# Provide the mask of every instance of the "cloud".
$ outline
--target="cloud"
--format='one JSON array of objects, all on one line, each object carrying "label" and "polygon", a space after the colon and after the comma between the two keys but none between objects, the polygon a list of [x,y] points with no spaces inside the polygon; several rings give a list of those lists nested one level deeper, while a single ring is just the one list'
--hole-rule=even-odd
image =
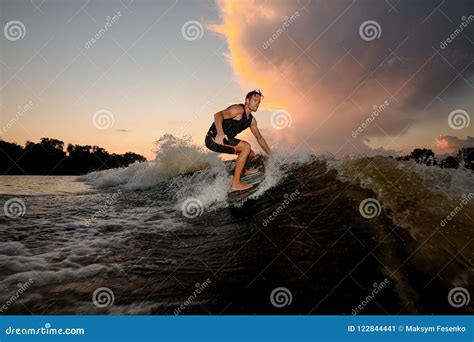
[{"label": "cloud", "polygon": [[442,151],[449,153],[455,153],[463,147],[465,148],[470,147],[474,147],[474,137],[468,136],[464,139],[455,136],[445,135],[439,135],[436,140],[436,146]]},{"label": "cloud", "polygon": [[127,133],[132,131],[128,129],[114,129],[115,131],[120,132],[124,132]]},{"label": "cloud", "polygon": [[[403,135],[409,127],[443,116],[436,112],[436,105],[441,98],[445,105],[455,95],[470,87],[474,67],[469,67],[474,54],[471,43],[461,34],[443,50],[440,45],[459,25],[462,16],[469,13],[473,6],[466,0],[439,6],[441,1],[414,1],[403,0],[391,6],[387,2],[327,1],[275,1],[247,0],[238,2],[221,0],[217,2],[222,22],[209,27],[227,39],[229,50],[226,56],[243,91],[260,87],[266,95],[261,107],[271,112],[280,109],[286,109],[292,116],[292,128],[273,132],[271,138],[289,140],[297,146],[309,146],[317,153],[327,151],[343,153],[359,152],[364,154],[395,153],[390,146],[370,148],[364,139],[369,137],[402,135],[396,145],[403,146]],[[364,41],[359,32],[360,25],[369,20],[375,21],[380,27],[378,39]],[[374,106],[378,106],[386,101],[390,102],[388,108],[375,117],[354,140],[350,134],[372,116]],[[259,123],[270,123],[270,116],[261,114]],[[474,22],[465,30],[466,35],[474,26]]]}]

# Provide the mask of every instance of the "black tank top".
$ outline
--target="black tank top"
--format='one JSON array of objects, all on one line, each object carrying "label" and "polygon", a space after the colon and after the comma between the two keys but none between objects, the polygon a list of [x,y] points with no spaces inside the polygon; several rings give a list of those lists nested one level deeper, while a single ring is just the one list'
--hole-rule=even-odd
[{"label": "black tank top", "polygon": [[[243,112],[242,116],[240,120],[228,119],[224,119],[222,125],[224,133],[229,137],[235,137],[239,133],[247,128],[251,125],[253,117],[251,113],[247,118],[244,104],[237,104],[243,107]],[[208,133],[211,137],[215,137],[217,133],[217,130],[214,121],[209,129]],[[231,105],[225,109],[228,109],[234,105]]]}]

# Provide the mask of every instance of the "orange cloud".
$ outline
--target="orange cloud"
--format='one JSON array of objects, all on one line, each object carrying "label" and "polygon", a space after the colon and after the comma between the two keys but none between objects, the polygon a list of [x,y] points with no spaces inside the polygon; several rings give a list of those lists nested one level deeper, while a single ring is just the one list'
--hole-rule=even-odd
[{"label": "orange cloud", "polygon": [[[410,32],[410,24],[386,20],[386,15],[380,23],[383,28],[381,38],[373,41],[363,40],[359,33],[359,25],[374,13],[385,8],[383,3],[369,6],[360,2],[352,7],[349,3],[316,1],[306,3],[303,9],[301,2],[278,0],[271,1],[253,0],[232,1],[220,0],[217,3],[221,18],[219,23],[209,28],[224,36],[228,43],[229,50],[226,56],[243,91],[259,87],[266,96],[260,108],[272,111],[283,109],[291,113],[292,123],[290,129],[280,130],[269,129],[266,133],[274,143],[284,141],[301,147],[310,146],[316,153],[327,151],[345,153],[359,152],[368,154],[379,153],[384,150],[383,146],[367,146],[365,137],[397,137],[397,146],[404,148],[403,134],[407,131],[407,126],[417,123],[420,111],[444,88],[444,80],[452,79],[452,72],[441,58],[430,58],[433,53],[430,47],[437,38],[436,30],[439,26],[433,21],[425,21],[421,30]],[[426,15],[424,8],[414,10],[406,6],[412,15],[413,25],[418,25]],[[391,104],[374,118],[373,108],[387,102]],[[350,136],[362,124],[364,128],[355,139]],[[270,122],[270,116],[259,116],[259,124],[263,121]],[[432,145],[432,141],[420,141],[420,146]],[[411,39],[403,41],[409,33]]]},{"label": "orange cloud", "polygon": [[[228,43],[229,51],[225,56],[234,69],[237,80],[244,91],[255,88],[259,88],[263,90],[265,95],[265,99],[260,108],[271,111],[289,107],[288,96],[278,96],[277,89],[275,82],[283,76],[276,74],[270,65],[270,61],[258,50],[254,50],[246,47],[247,34],[251,34],[253,28],[257,29],[259,24],[265,22],[274,22],[278,16],[277,8],[272,8],[271,4],[250,0],[237,2],[220,0],[217,3],[220,10],[222,20],[222,24],[209,25],[208,28],[215,32],[224,36]],[[284,85],[285,81],[283,79],[278,88],[282,89],[279,93],[284,94],[288,94],[288,88]]]},{"label": "orange cloud", "polygon": [[474,147],[474,137],[467,136],[465,140],[455,136],[445,135],[439,135],[436,140],[436,146],[440,151],[448,153],[455,153],[463,147]]}]

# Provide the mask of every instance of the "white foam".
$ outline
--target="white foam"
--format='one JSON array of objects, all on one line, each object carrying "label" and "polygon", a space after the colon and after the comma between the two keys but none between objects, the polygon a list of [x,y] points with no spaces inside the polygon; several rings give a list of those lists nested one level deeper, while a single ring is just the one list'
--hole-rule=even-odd
[{"label": "white foam", "polygon": [[162,137],[155,143],[157,147],[156,158],[152,161],[133,164],[127,167],[107,170],[98,172],[93,172],[78,178],[97,188],[101,188],[122,185],[129,189],[145,189],[150,188],[161,182],[183,174],[205,169],[220,162],[217,154],[203,151],[203,149],[192,144],[189,138],[178,138],[168,134]]},{"label": "white foam", "polygon": [[290,152],[276,151],[273,150],[265,166],[264,179],[256,192],[249,197],[249,199],[254,199],[259,197],[269,189],[280,183],[287,175],[289,170],[292,170],[296,166],[307,163],[312,159],[312,157],[309,151]]},{"label": "white foam", "polygon": [[26,249],[25,248],[22,243],[18,242],[10,241],[12,242],[5,242],[0,244],[0,255],[15,256],[23,255],[27,255],[28,254]]},{"label": "white foam", "polygon": [[204,208],[216,208],[225,206],[226,197],[231,185],[231,177],[228,173],[222,160],[219,164],[215,165],[208,169],[203,171],[197,172],[187,178],[186,176],[176,177],[170,184],[170,189],[174,192],[177,202],[178,202],[175,207],[177,210],[181,210],[181,206],[184,201],[190,198],[192,198],[200,202]]},{"label": "white foam", "polygon": [[[218,159],[218,154],[206,151],[190,142],[190,138],[178,138],[168,134],[156,141],[157,151],[155,160],[148,162],[132,164],[128,167],[91,173],[78,178],[98,188],[122,185],[129,189],[144,189],[151,188],[161,182],[170,180],[168,188],[175,198],[174,209],[180,212],[182,204],[188,199],[192,198],[198,201],[204,209],[215,209],[228,206],[226,200],[231,187],[232,177],[228,172],[222,160]],[[274,150],[266,163],[264,179],[258,190],[251,198],[257,198],[269,189],[281,182],[291,165],[305,163],[310,160],[310,153],[306,151],[282,151]]]},{"label": "white foam", "polygon": [[99,264],[92,264],[79,268],[65,268],[56,271],[54,270],[38,271],[32,270],[14,274],[7,277],[0,282],[0,288],[15,284],[28,282],[29,279],[33,279],[35,283],[35,286],[42,286],[55,283],[70,281],[75,279],[94,276],[101,272],[103,272],[111,269],[111,267]]}]

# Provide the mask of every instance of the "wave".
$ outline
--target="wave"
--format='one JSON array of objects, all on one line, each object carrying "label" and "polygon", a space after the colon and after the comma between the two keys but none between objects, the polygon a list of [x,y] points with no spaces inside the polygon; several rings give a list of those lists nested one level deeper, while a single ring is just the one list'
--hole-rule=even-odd
[{"label": "wave", "polygon": [[[405,227],[410,227],[410,231],[415,238],[419,230],[419,225],[429,223],[439,226],[446,214],[446,208],[457,208],[460,204],[471,209],[474,202],[464,200],[474,192],[474,175],[468,169],[445,169],[419,164],[413,161],[399,161],[393,158],[380,156],[372,157],[356,157],[352,156],[336,159],[330,155],[316,157],[305,151],[296,153],[274,151],[269,158],[258,155],[253,166],[264,172],[264,179],[259,188],[249,199],[257,199],[270,189],[281,183],[294,167],[308,165],[316,159],[326,162],[328,170],[335,170],[340,181],[358,183],[360,187],[370,189],[376,193],[384,209],[390,213],[395,224]],[[152,161],[133,164],[127,167],[90,173],[78,178],[96,188],[103,188],[119,186],[129,190],[156,190],[157,184],[165,184],[166,191],[175,204],[174,208],[179,209],[184,201],[189,198],[198,199],[204,208],[219,208],[227,206],[226,199],[230,188],[234,163],[229,161],[223,162],[216,153],[210,152],[192,143],[189,137],[179,138],[167,133],[157,141],[156,157]],[[469,218],[466,211],[456,215],[456,221],[469,227]]]},{"label": "wave", "polygon": [[79,180],[87,183],[96,188],[104,188],[122,185],[131,190],[142,189],[146,189],[154,186],[161,182],[180,175],[193,172],[217,165],[219,160],[215,155],[205,152],[199,147],[192,145],[189,137],[179,138],[166,134],[154,143],[157,145],[156,157],[153,161],[135,163],[127,167],[94,172],[78,177]]},{"label": "wave", "polygon": [[467,209],[457,213],[455,220],[467,227],[472,225],[469,221],[468,212],[474,208],[474,174],[468,169],[446,169],[420,164],[413,161],[398,161],[389,157],[376,156],[359,158],[348,157],[337,160],[328,160],[328,168],[337,170],[339,179],[345,182],[358,182],[361,187],[370,189],[375,192],[385,209],[393,215],[394,223],[401,226],[412,228],[412,232],[416,232],[421,225],[433,224],[439,226],[449,212],[460,206]]},{"label": "wave", "polygon": [[337,171],[339,179],[345,182],[358,182],[361,187],[370,189],[376,193],[381,204],[392,217],[395,224],[409,229],[413,237],[425,236],[422,226],[434,226],[439,228],[445,225],[446,218],[452,211],[456,211],[456,216],[448,218],[454,227],[458,226],[463,229],[472,230],[472,223],[468,214],[474,207],[474,174],[468,169],[444,169],[420,164],[413,161],[398,161],[392,158],[379,156],[375,157],[354,158],[349,157],[338,160],[328,161],[328,167]]},{"label": "wave", "polygon": [[[447,279],[451,279],[454,286],[467,286],[474,280],[468,265],[474,254],[471,244],[474,238],[474,225],[471,217],[474,210],[474,174],[468,169],[446,169],[420,164],[413,161],[398,161],[392,158],[378,156],[359,158],[348,157],[338,160],[328,160],[328,169],[337,171],[337,176],[341,181],[359,185],[374,192],[384,212],[396,226],[401,227],[407,231],[413,240],[413,251],[410,255],[426,272],[434,274],[442,271]],[[456,258],[465,261],[448,263]]]},{"label": "wave", "polygon": [[[206,151],[192,143],[189,137],[179,138],[167,133],[156,142],[156,157],[152,161],[133,164],[127,167],[90,173],[77,178],[96,188],[104,188],[120,186],[130,190],[143,190],[152,189],[161,183],[166,182],[167,193],[172,194],[172,199],[176,201],[175,209],[179,209],[186,199],[191,198],[198,200],[204,208],[219,208],[227,206],[226,200],[232,181],[232,170],[235,163],[221,160],[216,153]],[[290,153],[276,151],[268,158],[258,155],[253,163],[264,172],[264,179],[258,190],[248,199],[255,199],[261,196],[266,191],[279,183],[293,166],[306,163],[312,158],[308,152]]]},{"label": "wave", "polygon": [[[472,288],[473,226],[470,216],[474,207],[474,176],[466,170],[442,169],[381,156],[337,159],[331,156],[315,156],[308,153],[283,153],[276,149],[269,158],[258,155],[252,163],[264,173],[264,180],[250,202],[241,210],[225,209],[232,176],[233,161],[221,161],[217,155],[203,150],[186,139],[179,139],[168,135],[161,139],[155,160],[119,169],[92,173],[80,178],[99,189],[93,192],[65,195],[51,205],[49,196],[36,196],[30,201],[27,214],[33,233],[27,236],[22,220],[10,220],[8,230],[0,231],[0,238],[16,240],[0,244],[1,301],[15,291],[18,283],[34,278],[38,287],[21,299],[35,312],[66,313],[89,312],[90,302],[81,302],[78,298],[90,298],[92,285],[114,284],[114,291],[122,303],[104,311],[110,313],[169,313],[189,295],[187,291],[204,277],[211,267],[223,281],[216,280],[214,290],[200,297],[199,303],[215,302],[217,314],[229,302],[228,313],[274,313],[262,293],[271,285],[285,284],[290,289],[296,289],[295,302],[302,306],[292,313],[313,313],[315,303],[321,303],[318,313],[351,312],[367,294],[366,288],[386,277],[391,284],[377,300],[392,313],[451,313],[446,297],[452,287]],[[181,213],[181,206],[189,197],[201,201],[203,213],[191,219]],[[366,218],[360,211],[360,203],[367,198],[376,199],[380,206],[378,217]],[[366,308],[366,313],[380,313],[380,307]],[[107,200],[119,190],[126,189],[113,201]],[[9,311],[22,313],[23,307],[18,305]],[[201,313],[197,304],[189,313]],[[179,279],[186,287],[177,285],[174,279]],[[155,291],[157,283],[161,284],[159,293]],[[107,202],[107,211],[101,211]],[[287,247],[285,256],[280,252]]]}]

